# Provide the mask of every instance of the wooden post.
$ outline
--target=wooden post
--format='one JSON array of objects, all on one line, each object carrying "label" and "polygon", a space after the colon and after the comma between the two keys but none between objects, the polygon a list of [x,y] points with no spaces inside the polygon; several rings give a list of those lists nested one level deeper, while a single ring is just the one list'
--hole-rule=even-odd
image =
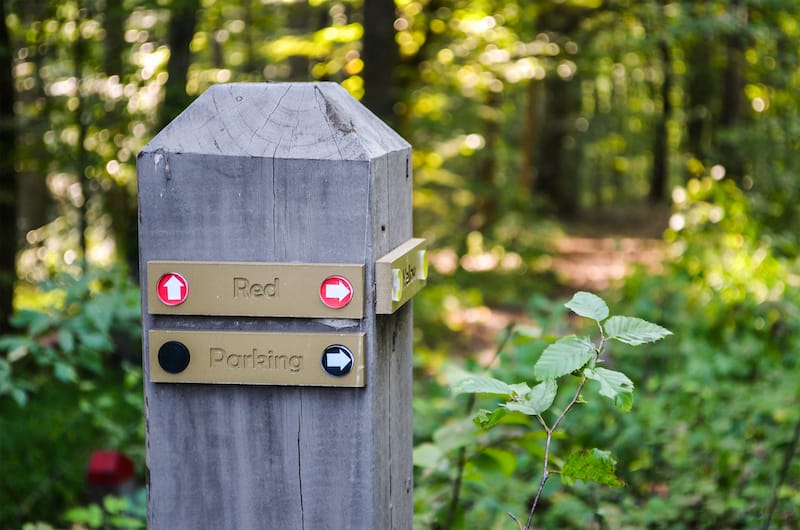
[{"label": "wooden post", "polygon": [[[148,482],[148,529],[410,529],[412,525],[412,308],[408,303],[389,316],[376,314],[375,261],[412,238],[410,145],[334,83],[302,84],[231,84],[211,87],[153,139],[138,156],[140,254],[143,316]],[[253,264],[363,264],[363,303],[362,318],[274,316],[231,316],[227,313],[182,314],[157,311],[152,297],[157,280],[147,269],[160,260],[177,270],[183,262],[204,262],[211,279],[192,281],[190,297],[231,281],[226,267],[215,278],[214,263]],[[299,386],[286,379],[279,385],[152,382],[158,369],[150,336],[162,338],[164,333],[195,338],[204,346],[231,333],[318,337],[330,334],[363,338],[364,387]],[[218,295],[293,296],[275,282],[281,271],[253,290],[242,278]],[[301,351],[302,370],[318,369],[321,352]],[[199,347],[191,346],[191,364],[209,363]],[[247,354],[227,361],[247,365]],[[309,302],[298,294],[297,304]]]}]

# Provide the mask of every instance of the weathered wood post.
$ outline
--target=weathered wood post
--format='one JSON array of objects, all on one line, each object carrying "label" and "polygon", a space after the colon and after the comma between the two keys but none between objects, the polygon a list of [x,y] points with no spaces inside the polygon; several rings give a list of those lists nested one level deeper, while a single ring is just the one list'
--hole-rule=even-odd
[{"label": "weathered wood post", "polygon": [[404,302],[424,285],[427,274],[422,240],[412,240],[410,146],[336,84],[234,84],[211,87],[163,130],[139,154],[138,167],[148,480],[148,525],[149,529],[403,529],[412,527],[412,308]]}]

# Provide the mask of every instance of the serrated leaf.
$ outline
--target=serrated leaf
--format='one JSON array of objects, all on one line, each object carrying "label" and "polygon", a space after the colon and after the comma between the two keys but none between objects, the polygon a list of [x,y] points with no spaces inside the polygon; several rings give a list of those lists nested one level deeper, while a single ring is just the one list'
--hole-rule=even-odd
[{"label": "serrated leaf", "polygon": [[534,376],[540,381],[557,378],[575,371],[583,367],[592,357],[595,351],[594,344],[587,340],[573,335],[562,338],[545,349],[534,367]]},{"label": "serrated leaf", "polygon": [[607,338],[616,340],[631,345],[639,345],[644,343],[655,342],[672,334],[672,332],[658,325],[636,317],[612,316],[604,323],[604,328]]},{"label": "serrated leaf", "polygon": [[619,409],[625,412],[630,412],[632,405],[632,398],[634,387],[633,382],[623,373],[606,369],[598,366],[597,368],[584,370],[584,374],[587,378],[597,382],[600,384],[599,394],[612,400]]},{"label": "serrated leaf", "polygon": [[503,405],[508,411],[514,411],[533,416],[540,414],[550,408],[555,398],[558,387],[556,381],[552,379],[549,379],[533,387],[529,393],[522,399],[508,402]]},{"label": "serrated leaf", "polygon": [[473,423],[481,430],[486,431],[498,423],[502,418],[506,416],[507,412],[504,408],[500,407],[492,411],[481,409],[473,419]]},{"label": "serrated leaf", "polygon": [[606,319],[610,313],[607,305],[603,299],[598,296],[588,292],[581,291],[576,293],[570,301],[565,304],[565,306],[580,316],[593,319],[600,322]]},{"label": "serrated leaf", "polygon": [[626,484],[615,475],[616,461],[608,451],[599,450],[595,449],[577,451],[569,456],[561,469],[562,479],[569,483],[578,480],[595,482],[601,484],[618,487]]},{"label": "serrated leaf", "polygon": [[523,395],[530,390],[528,386],[523,383],[512,385],[490,377],[473,375],[469,375],[453,383],[451,387],[454,393],[475,393],[497,395],[508,397],[515,395]]}]

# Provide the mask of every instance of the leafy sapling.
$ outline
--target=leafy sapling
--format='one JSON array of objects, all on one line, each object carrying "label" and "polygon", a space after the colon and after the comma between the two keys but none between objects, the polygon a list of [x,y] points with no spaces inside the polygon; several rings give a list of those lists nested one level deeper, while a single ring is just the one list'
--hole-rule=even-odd
[{"label": "leafy sapling", "polygon": [[[533,376],[537,382],[532,388],[525,382],[512,384],[491,377],[469,375],[455,382],[452,386],[454,393],[471,393],[498,396],[504,401],[493,410],[481,410],[473,420],[483,430],[491,429],[508,413],[517,412],[534,417],[545,433],[544,454],[541,477],[525,523],[509,512],[520,530],[531,530],[534,513],[550,474],[555,472],[560,473],[563,482],[569,484],[577,480],[590,481],[611,486],[620,486],[624,484],[615,474],[616,462],[609,452],[598,449],[580,450],[568,456],[559,470],[550,469],[551,443],[555,432],[575,405],[585,402],[582,392],[590,380],[598,384],[593,386],[599,395],[613,401],[616,407],[624,412],[630,411],[633,403],[634,384],[624,373],[604,368],[602,356],[609,340],[613,340],[634,346],[657,341],[672,334],[669,330],[639,318],[622,316],[609,316],[608,306],[602,298],[587,292],[577,292],[565,306],[576,314],[595,321],[599,332],[599,339],[572,335],[563,337],[546,347],[533,368]],[[566,405],[560,411],[554,405],[560,381],[571,375],[578,377],[580,382]]]}]

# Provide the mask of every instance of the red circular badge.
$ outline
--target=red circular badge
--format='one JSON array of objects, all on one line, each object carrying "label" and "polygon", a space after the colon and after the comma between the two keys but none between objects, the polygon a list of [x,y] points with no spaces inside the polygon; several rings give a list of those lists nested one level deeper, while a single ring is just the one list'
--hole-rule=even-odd
[{"label": "red circular badge", "polygon": [[321,284],[319,291],[320,298],[324,305],[333,309],[340,309],[349,304],[353,297],[353,287],[350,281],[342,276],[335,275],[327,277]]},{"label": "red circular badge", "polygon": [[157,294],[160,301],[166,305],[171,306],[176,306],[182,303],[187,299],[189,292],[189,283],[181,274],[173,272],[169,272],[160,277],[157,284]]}]

